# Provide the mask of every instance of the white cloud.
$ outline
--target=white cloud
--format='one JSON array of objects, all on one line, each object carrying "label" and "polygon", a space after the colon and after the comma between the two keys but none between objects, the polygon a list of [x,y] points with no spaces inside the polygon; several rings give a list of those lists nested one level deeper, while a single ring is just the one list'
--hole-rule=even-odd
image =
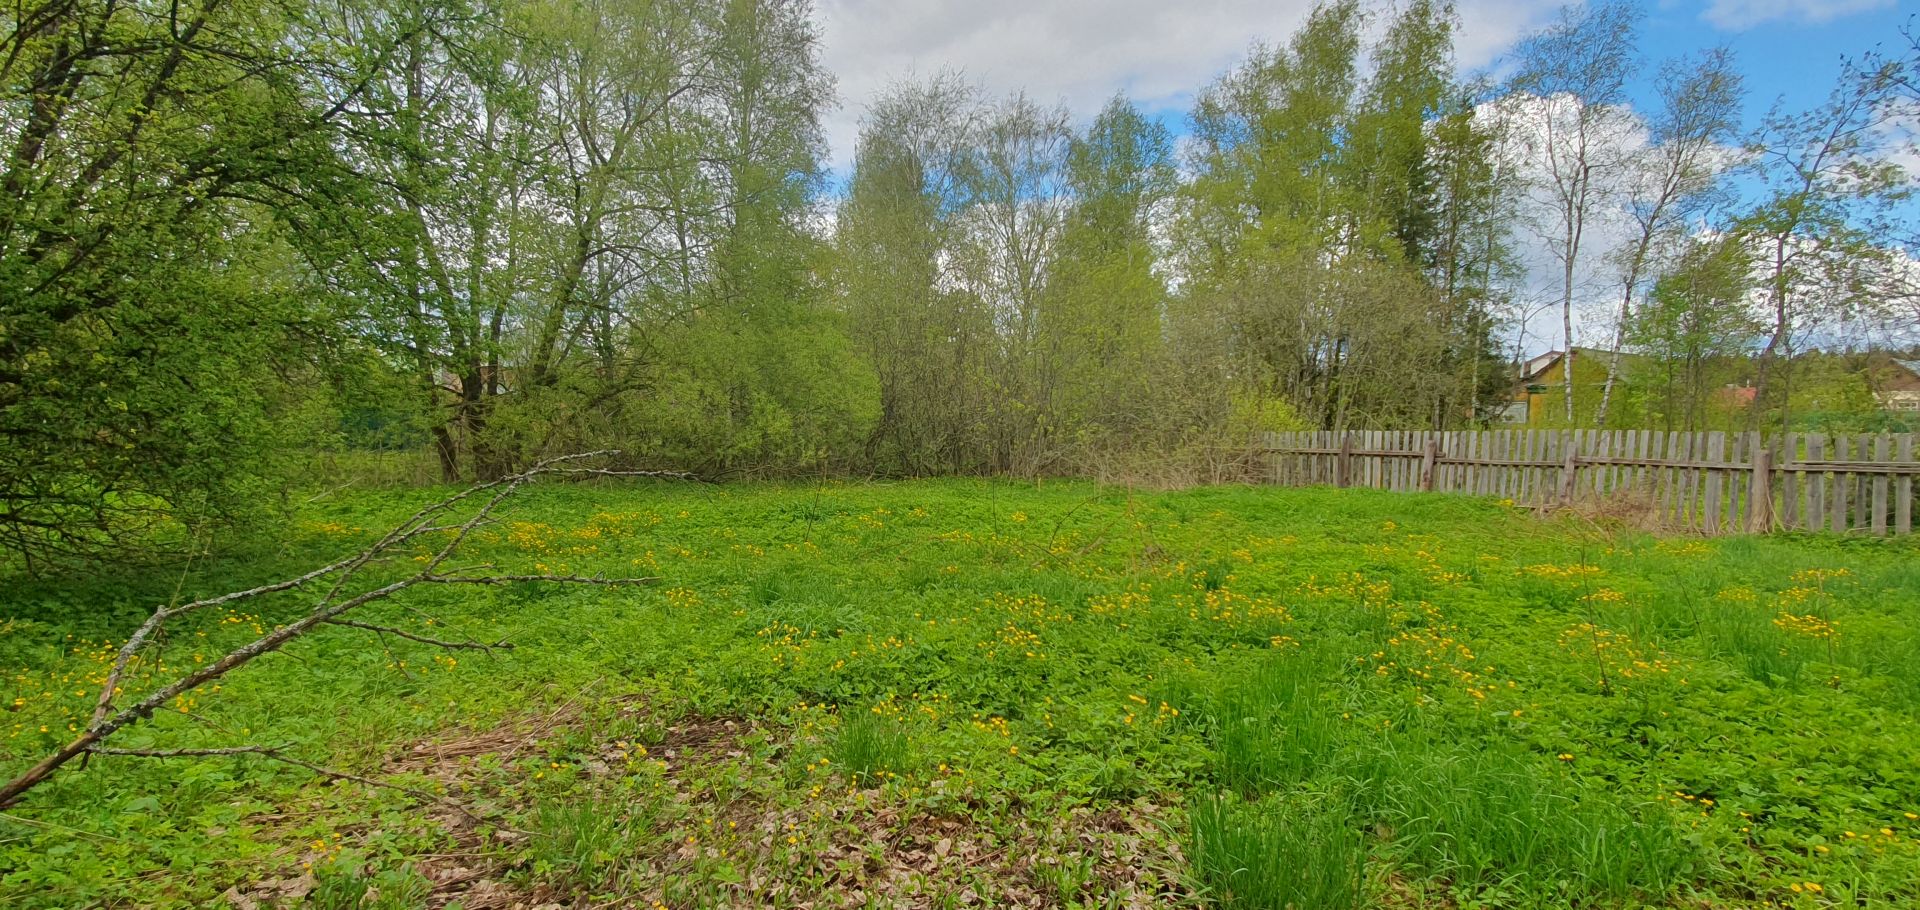
[{"label": "white cloud", "polygon": [[[1514,93],[1480,107],[1481,114],[1505,123],[1509,143],[1504,156],[1525,191],[1514,203],[1515,253],[1524,278],[1517,290],[1523,302],[1515,319],[1513,343],[1528,353],[1565,347],[1560,304],[1566,274],[1556,248],[1564,244],[1562,215],[1550,185],[1556,160],[1563,175],[1578,171],[1569,140],[1582,105],[1570,96],[1541,97]],[[1654,147],[1643,113],[1629,107],[1604,108],[1591,129],[1586,159],[1596,166],[1574,274],[1573,300],[1575,343],[1605,348],[1615,344],[1625,272],[1625,257],[1640,239],[1641,226],[1632,213],[1636,198],[1644,206],[1663,181],[1667,163]],[[1646,292],[1646,285],[1680,250],[1672,232],[1697,222],[1699,213],[1671,209],[1664,220],[1663,240],[1650,249],[1636,297]],[[1708,158],[1723,172],[1745,158],[1742,149],[1716,145]]]},{"label": "white cloud", "polygon": [[[1516,200],[1514,245],[1523,277],[1513,343],[1528,353],[1565,347],[1560,305],[1565,270],[1555,248],[1563,229],[1550,186],[1553,159],[1560,159],[1562,174],[1578,170],[1568,159],[1567,140],[1550,138],[1569,135],[1582,106],[1569,96],[1541,97],[1516,93],[1480,107],[1481,114],[1505,122],[1510,144],[1504,155],[1525,192]],[[1576,344],[1611,347],[1621,286],[1616,257],[1637,235],[1638,227],[1626,208],[1625,186],[1631,181],[1636,158],[1647,150],[1650,137],[1638,113],[1629,108],[1610,108],[1606,117],[1592,128],[1588,157],[1605,176],[1596,176],[1576,260],[1573,293]]]},{"label": "white cloud", "polygon": [[1880,128],[1882,135],[1879,141],[1882,148],[1888,149],[1887,160],[1901,168],[1915,189],[1920,189],[1920,99],[1916,99],[1904,105],[1897,116],[1889,118]]},{"label": "white cloud", "polygon": [[1723,30],[1739,31],[1777,20],[1819,24],[1850,15],[1895,6],[1895,0],[1710,0],[1700,18]]},{"label": "white cloud", "polygon": [[[893,81],[955,69],[996,97],[1021,89],[1043,104],[1063,102],[1083,121],[1121,89],[1151,113],[1183,114],[1196,92],[1242,58],[1254,42],[1283,43],[1304,22],[1314,0],[1197,0],[1179,5],[1158,0],[977,0],[971,4],[938,0],[820,0],[824,63],[838,78],[841,107],[826,119],[832,166],[843,171],[850,165],[861,116],[870,102]],[[1608,344],[1619,293],[1618,270],[1610,259],[1636,232],[1617,197],[1600,200],[1588,223],[1576,279],[1576,332],[1582,344]],[[1563,0],[1459,0],[1458,63],[1464,71],[1490,65],[1522,35],[1547,23]],[[1558,307],[1560,270],[1542,237],[1522,227],[1515,239],[1526,276],[1521,292],[1527,301],[1516,327],[1520,346],[1530,352],[1561,345]],[[1713,0],[1707,15],[1738,21],[1794,16],[1831,18],[1850,6],[1866,8],[1879,0]],[[1628,156],[1645,149],[1649,136],[1630,111],[1621,111],[1625,123],[1607,137],[1607,156]],[[1552,221],[1538,197],[1522,200],[1518,214],[1530,221]],[[1535,178],[1544,163],[1524,159],[1516,163]],[[1540,98],[1522,106],[1538,121]]]},{"label": "white cloud", "polygon": [[[851,162],[860,114],[880,91],[897,79],[957,69],[996,96],[1023,89],[1042,103],[1065,102],[1077,117],[1090,118],[1107,98],[1122,89],[1151,112],[1182,112],[1195,92],[1240,58],[1254,41],[1284,42],[1306,18],[1313,0],[1194,0],[1184,3],[1144,0],[823,0],[817,13],[823,28],[823,62],[838,78],[841,107],[825,121],[833,166],[843,168]],[[1546,21],[1560,0],[1462,0],[1458,53],[1463,67],[1484,66],[1522,34]]]}]

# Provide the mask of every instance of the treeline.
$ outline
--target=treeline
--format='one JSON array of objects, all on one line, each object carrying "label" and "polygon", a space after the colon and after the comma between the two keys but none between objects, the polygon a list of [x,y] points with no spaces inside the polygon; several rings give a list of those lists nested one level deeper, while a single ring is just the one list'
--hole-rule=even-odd
[{"label": "treeline", "polygon": [[[1625,4],[1572,13],[1519,48],[1508,84],[1464,80],[1453,69],[1454,12],[1431,0],[1381,10],[1330,0],[1285,45],[1263,46],[1199,93],[1183,140],[1120,96],[1089,120],[1022,95],[988,99],[959,75],[899,83],[867,108],[850,175],[829,177],[820,116],[835,101],[807,0],[360,0],[346,5],[283,0],[27,0],[0,12],[0,547],[37,560],[219,526],[256,509],[314,449],[428,451],[446,481],[494,477],[549,453],[613,447],[635,460],[708,472],[1061,473],[1116,459],[1191,460],[1247,444],[1260,428],[1467,427],[1490,421],[1509,399],[1526,298],[1520,252],[1545,247],[1566,266],[1561,304],[1570,345],[1578,283],[1598,256],[1617,275],[1617,347],[1737,345],[1728,312],[1760,325],[1763,386],[1817,319],[1892,298],[1862,277],[1886,248],[1883,218],[1905,186],[1880,127],[1914,99],[1914,63],[1863,59],[1819,111],[1777,115],[1739,156],[1738,81],[1725,55],[1710,54],[1660,70],[1661,111],[1642,117],[1623,104],[1636,18]],[[1632,216],[1630,251],[1582,249],[1603,211]],[[1757,167],[1768,197],[1739,211],[1725,201],[1726,173]]]},{"label": "treeline", "polygon": [[881,412],[865,454],[883,470],[1042,472],[1070,470],[1090,450],[1170,451],[1197,440],[1249,439],[1257,426],[1456,426],[1472,422],[1510,383],[1496,332],[1511,263],[1508,232],[1498,222],[1495,138],[1475,112],[1472,93],[1451,77],[1451,12],[1419,1],[1394,17],[1365,70],[1361,7],[1351,2],[1323,5],[1286,47],[1261,48],[1199,96],[1187,151],[1178,156],[1167,130],[1118,97],[1077,133],[1068,112],[1026,98],[982,99],[956,76],[897,86],[870,109],[834,234],[836,307],[880,381]]}]

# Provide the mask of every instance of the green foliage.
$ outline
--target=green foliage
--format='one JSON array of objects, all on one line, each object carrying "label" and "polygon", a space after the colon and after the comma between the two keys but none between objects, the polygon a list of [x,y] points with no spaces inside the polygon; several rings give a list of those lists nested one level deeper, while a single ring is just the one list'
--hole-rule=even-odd
[{"label": "green foliage", "polygon": [[286,442],[281,416],[310,376],[298,327],[317,314],[295,291],[298,267],[274,216],[275,207],[331,174],[323,143],[339,112],[326,109],[357,75],[354,60],[310,59],[295,49],[319,39],[305,21],[277,4],[182,2],[163,14],[111,4],[28,3],[6,12],[0,102],[9,152],[0,170],[0,430],[8,454],[0,471],[0,546],[29,563],[182,546],[189,533],[245,510],[271,472],[271,449]]},{"label": "green foliage", "polygon": [[1750,603],[1723,600],[1712,604],[1702,622],[1709,639],[1724,652],[1726,658],[1752,679],[1769,686],[1790,686],[1799,681],[1809,659],[1805,644],[1774,625],[1773,618],[1754,609]]},{"label": "green foliage", "polygon": [[1263,48],[1200,95],[1194,113],[1193,179],[1186,185],[1174,237],[1187,277],[1183,300],[1170,312],[1183,357],[1201,360],[1259,394],[1285,398],[1309,425],[1318,427],[1471,425],[1497,400],[1505,369],[1494,334],[1497,287],[1510,271],[1506,226],[1490,216],[1504,186],[1496,170],[1493,126],[1476,115],[1450,74],[1453,13],[1444,4],[1416,3],[1398,14],[1374,53],[1378,66],[1363,83],[1360,72],[1362,14],[1356,3],[1322,3],[1285,48]]},{"label": "green foliage", "polygon": [[[1234,476],[1257,428],[1456,428],[1486,423],[1508,399],[1522,197],[1558,199],[1567,231],[1539,238],[1564,264],[1569,342],[1578,226],[1602,197],[1641,226],[1640,243],[1611,253],[1621,270],[1620,339],[1652,359],[1588,412],[1579,390],[1561,405],[1562,422],[1778,425],[1844,431],[1895,429],[1861,384],[1799,359],[1808,330],[1840,317],[1896,318],[1899,173],[1885,120],[1911,88],[1900,63],[1863,57],[1822,107],[1770,116],[1759,138],[1765,195],[1734,222],[1683,240],[1719,186],[1739,86],[1723,51],[1659,70],[1663,111],[1638,120],[1621,102],[1638,14],[1630,3],[1575,10],[1520,45],[1514,78],[1498,88],[1455,73],[1458,15],[1448,0],[1417,0],[1380,12],[1353,0],[1320,2],[1293,36],[1256,49],[1196,95],[1182,161],[1163,122],[1116,95],[1080,130],[1071,112],[1017,94],[992,101],[954,75],[894,86],[868,107],[844,189],[826,177],[823,115],[834,103],[809,0],[605,4],[575,0],[375,0],[310,9],[260,0],[146,6],[33,0],[0,14],[0,132],[9,147],[0,192],[0,547],[34,566],[186,547],[234,529],[310,464],[419,452],[392,475],[484,480],[563,451],[618,447],[630,461],[745,477],[809,473]],[[1650,143],[1630,161],[1590,160],[1620,130],[1645,130]],[[1761,407],[1717,406],[1724,385],[1753,376]],[[1768,342],[1751,365],[1755,284],[1770,304]],[[1554,171],[1540,186],[1519,185],[1521,155]]]},{"label": "green foliage", "polygon": [[1094,436],[1093,446],[1109,449],[1128,445],[1115,437],[1164,429],[1165,421],[1148,411],[1164,406],[1165,391],[1154,388],[1156,378],[1166,375],[1167,346],[1162,336],[1162,315],[1169,295],[1164,278],[1156,270],[1158,254],[1149,225],[1178,187],[1168,129],[1146,118],[1129,100],[1117,96],[1103,108],[1083,136],[1075,138],[1065,156],[1064,181],[1075,201],[1058,239],[1058,250],[1038,312],[1034,399],[1044,411],[1049,437],[1070,443]]},{"label": "green foliage", "polygon": [[1767,339],[1755,361],[1757,400],[1753,425],[1766,415],[1774,425],[1793,426],[1794,403],[1789,398],[1792,351],[1805,346],[1807,327],[1826,319],[1856,315],[1885,317],[1901,293],[1908,254],[1884,240],[1901,232],[1895,213],[1912,195],[1911,179],[1894,158],[1899,147],[1888,125],[1911,88],[1899,65],[1870,56],[1844,64],[1841,79],[1824,102],[1799,112],[1776,108],[1768,113],[1750,143],[1762,165],[1756,170],[1763,187],[1759,198],[1731,227],[1746,246],[1757,251],[1760,292],[1764,293]]},{"label": "green foliage", "polygon": [[[1005,847],[1048,867],[1023,880],[1061,902],[1106,900],[1127,880],[1179,904],[1181,881],[1217,900],[1326,900],[1515,908],[1570,905],[1615,910],[1777,900],[1812,882],[1835,901],[1893,909],[1919,901],[1920,855],[1912,845],[1920,782],[1909,754],[1920,729],[1913,543],[1806,536],[1669,541],[1541,519],[1479,499],[1361,491],[1212,488],[1153,494],[1074,482],[802,485],[543,487],[528,491],[469,555],[505,570],[660,574],[660,587],[640,589],[436,588],[363,618],[440,638],[513,641],[515,650],[484,656],[341,628],[308,637],[123,735],[128,749],[293,743],[289,755],[413,787],[441,786],[482,817],[483,846],[462,845],[412,798],[252,757],[153,760],[102,755],[37,791],[0,821],[0,904],[38,909],[119,899],[153,907],[202,906],[236,883],[294,878],[314,839],[346,846],[342,885],[445,855],[564,900],[619,890],[694,905],[778,903],[770,888],[829,889],[818,869],[916,856],[980,856]],[[263,541],[175,572],[120,571],[10,585],[0,611],[9,721],[0,727],[0,767],[14,772],[55,746],[90,713],[101,659],[151,603],[254,585],[354,548],[433,494],[423,490],[305,496],[286,551]],[[303,606],[300,598],[170,626],[169,665],[208,659]],[[950,861],[927,867],[931,892],[1025,900],[997,865]],[[418,775],[387,765],[469,742],[503,744]]]},{"label": "green foliage", "polygon": [[1338,694],[1323,687],[1318,677],[1323,672],[1311,654],[1293,654],[1267,659],[1244,674],[1234,674],[1232,683],[1216,694],[1213,722],[1215,746],[1219,756],[1218,782],[1252,799],[1265,792],[1282,791],[1314,776],[1331,756],[1338,725],[1332,714]]},{"label": "green foliage", "polygon": [[380,870],[370,874],[354,863],[338,859],[314,871],[315,884],[304,905],[317,910],[421,910],[427,906],[432,885],[409,866]]},{"label": "green foliage", "polygon": [[1778,368],[1789,387],[1788,410],[1794,428],[1813,432],[1848,433],[1901,431],[1894,418],[1885,413],[1868,383],[1864,357],[1818,353],[1798,358]]},{"label": "green foliage", "polygon": [[906,732],[897,721],[873,712],[853,712],[843,718],[832,748],[833,759],[856,781],[875,782],[910,769],[911,745]]},{"label": "green foliage", "polygon": [[[1088,125],[1021,95],[989,102],[956,76],[895,86],[867,109],[845,193],[827,200],[821,118],[833,99],[805,0],[606,4],[579,0],[101,3],[34,0],[0,14],[0,440],[3,769],[17,773],[87,724],[112,650],[152,604],[247,587],[355,550],[430,494],[327,482],[311,464],[396,464],[395,477],[490,478],[555,452],[619,447],[628,461],[736,476],[818,473],[812,487],[549,489],[474,537],[475,561],[508,572],[663,576],[658,590],[434,587],[368,618],[421,634],[517,643],[487,657],[331,626],[118,734],[128,748],[215,748],[252,740],[414,790],[367,789],[254,756],[91,757],[0,818],[0,901],[9,906],[208,906],[239,883],[297,882],[310,906],[391,910],[441,902],[421,865],[455,855],[555,903],[644,898],[672,906],[781,905],[856,881],[912,904],[1216,903],[1247,907],[1915,905],[1919,659],[1913,543],[1805,538],[1674,543],[1545,522],[1476,499],[1208,488],[1156,495],[1076,483],[846,485],[836,475],[1128,473],[1164,457],[1160,479],[1238,477],[1262,431],[1473,426],[1506,395],[1519,150],[1555,167],[1570,320],[1580,205],[1609,193],[1584,141],[1617,122],[1637,11],[1619,2],[1576,13],[1524,43],[1513,91],[1577,99],[1575,146],[1518,149],[1487,89],[1455,78],[1451,5],[1412,0],[1377,26],[1356,0],[1328,0],[1285,43],[1261,46],[1197,96],[1181,163],[1167,128],[1117,96]],[[1792,352],[1829,316],[1885,316],[1893,204],[1906,198],[1882,122],[1911,81],[1863,64],[1820,109],[1770,116],[1760,139],[1765,198],[1668,265],[1653,247],[1657,206],[1628,205],[1649,240],[1625,258],[1623,339],[1640,353],[1620,390],[1579,375],[1561,412],[1573,423],[1610,390],[1608,421],[1884,430],[1858,358]],[[311,603],[291,592],[249,613],[180,617],[128,685],[212,661]],[[502,745],[412,780],[429,745],[459,735]],[[448,781],[475,828],[450,831],[412,797]],[[1734,88],[1706,64],[1681,89],[1727,99]],[[1652,154],[1677,150],[1673,118],[1651,123]],[[1758,409],[1716,399],[1753,373]],[[1718,174],[1679,167],[1697,203]],[[130,556],[192,550],[161,572]],[[1758,284],[1770,325],[1746,312]]]},{"label": "green foliage", "polygon": [[1720,390],[1746,378],[1745,356],[1762,332],[1750,313],[1746,299],[1752,265],[1738,238],[1724,237],[1715,240],[1688,242],[1678,263],[1656,283],[1649,299],[1634,314],[1625,336],[1634,349],[1648,355],[1628,371],[1628,383],[1645,400],[1649,420],[1669,430],[1730,429],[1741,416]]},{"label": "green foliage", "polygon": [[1366,854],[1365,841],[1347,808],[1335,799],[1297,795],[1247,802],[1233,796],[1202,797],[1189,806],[1190,840],[1188,850],[1194,875],[1217,906],[1253,910],[1289,910],[1293,908],[1321,908],[1341,910],[1366,906],[1362,877]]},{"label": "green foliage", "polygon": [[1286,400],[1277,398],[1264,398],[1251,393],[1235,393],[1231,399],[1231,411],[1227,423],[1230,432],[1253,437],[1260,433],[1296,431],[1310,428],[1300,418],[1294,408]]},{"label": "green foliage", "polygon": [[604,884],[626,846],[623,825],[623,806],[591,800],[542,804],[534,814],[530,856],[535,872],[568,886],[592,890]]},{"label": "green foliage", "polygon": [[1651,804],[1630,811],[1610,796],[1545,772],[1545,758],[1516,756],[1497,746],[1454,748],[1433,742],[1389,742],[1360,773],[1359,792],[1371,815],[1396,832],[1391,849],[1405,861],[1447,879],[1460,894],[1510,894],[1526,899],[1570,901],[1657,899],[1671,891],[1697,860],[1666,810]]},{"label": "green foliage", "polygon": [[[878,418],[878,388],[873,372],[857,356],[836,321],[821,314],[799,312],[783,323],[716,313],[697,322],[663,332],[658,344],[662,357],[648,379],[646,394],[621,394],[605,412],[576,416],[587,428],[574,444],[575,448],[618,447],[640,457],[712,471],[787,470],[841,462],[864,441]],[[553,406],[542,408],[529,404],[502,408],[515,419],[550,420]]]}]

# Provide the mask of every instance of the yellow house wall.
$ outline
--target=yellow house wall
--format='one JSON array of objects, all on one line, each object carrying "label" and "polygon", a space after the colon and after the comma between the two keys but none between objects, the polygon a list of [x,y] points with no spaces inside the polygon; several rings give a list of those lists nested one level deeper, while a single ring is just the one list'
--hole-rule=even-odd
[{"label": "yellow house wall", "polygon": [[[1516,388],[1513,400],[1527,402],[1527,427],[1565,426],[1564,405],[1565,360],[1560,358],[1528,382]],[[1596,409],[1600,390],[1605,385],[1606,373],[1604,362],[1596,363],[1591,357],[1576,358],[1574,380],[1576,410],[1589,417]],[[1535,393],[1526,391],[1529,385],[1543,386],[1546,391]]]}]

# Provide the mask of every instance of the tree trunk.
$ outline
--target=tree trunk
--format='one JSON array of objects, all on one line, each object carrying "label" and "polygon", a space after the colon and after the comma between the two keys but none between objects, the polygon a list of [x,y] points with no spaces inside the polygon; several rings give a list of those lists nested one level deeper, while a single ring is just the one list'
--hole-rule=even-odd
[{"label": "tree trunk", "polygon": [[1608,359],[1608,370],[1603,385],[1602,394],[1595,416],[1595,427],[1605,428],[1611,399],[1618,376],[1627,327],[1631,314],[1631,289],[1638,275],[1631,275],[1628,279],[1618,317],[1619,321],[1616,330],[1612,349]]},{"label": "tree trunk", "polygon": [[457,442],[445,423],[436,423],[432,429],[435,450],[438,457],[443,482],[455,483],[460,480],[460,474]]},{"label": "tree trunk", "polygon": [[[1790,329],[1787,305],[1786,234],[1775,236],[1774,267],[1770,282],[1770,301],[1774,319],[1773,330],[1766,345],[1756,359],[1755,393],[1748,410],[1747,429],[1751,432],[1758,431],[1766,408],[1773,365],[1780,351],[1785,346]],[[1784,429],[1786,419],[1786,407],[1783,401],[1781,422]]]}]

